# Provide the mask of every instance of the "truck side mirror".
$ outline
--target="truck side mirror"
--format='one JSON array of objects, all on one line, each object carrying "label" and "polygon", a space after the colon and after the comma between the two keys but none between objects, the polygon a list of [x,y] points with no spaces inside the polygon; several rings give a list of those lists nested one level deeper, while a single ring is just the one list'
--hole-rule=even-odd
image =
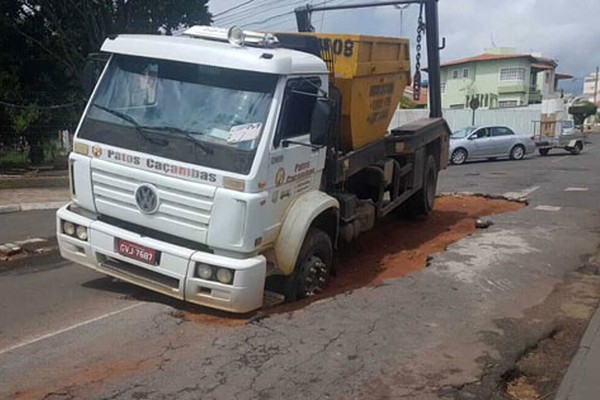
[{"label": "truck side mirror", "polygon": [[313,109],[311,125],[310,138],[311,145],[322,146],[327,144],[330,125],[330,120],[332,109],[330,101],[325,98],[317,98]]}]

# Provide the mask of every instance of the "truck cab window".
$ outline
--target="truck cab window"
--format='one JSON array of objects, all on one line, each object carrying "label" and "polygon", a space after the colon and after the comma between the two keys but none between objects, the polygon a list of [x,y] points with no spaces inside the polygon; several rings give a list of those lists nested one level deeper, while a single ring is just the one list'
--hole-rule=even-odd
[{"label": "truck cab window", "polygon": [[317,99],[318,93],[317,87],[320,87],[322,81],[318,78],[305,78],[301,79],[295,79],[288,81],[284,98],[283,109],[281,120],[276,137],[276,146],[281,140],[305,135],[310,133],[312,115],[315,103]]}]

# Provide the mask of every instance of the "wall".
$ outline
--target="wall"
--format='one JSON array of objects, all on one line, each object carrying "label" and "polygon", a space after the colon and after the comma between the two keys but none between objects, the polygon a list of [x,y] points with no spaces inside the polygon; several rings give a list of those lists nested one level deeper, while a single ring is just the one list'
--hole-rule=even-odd
[{"label": "wall", "polygon": [[[527,134],[533,134],[535,129],[535,125],[533,121],[540,121],[541,117],[541,105],[538,105],[529,107],[504,109],[476,110],[475,125],[504,125],[509,127],[517,132]],[[451,110],[447,109],[442,111],[452,131],[455,131],[467,126],[470,126],[472,121],[472,112],[470,109],[458,110]],[[395,127],[422,118],[427,118],[429,114],[429,110],[407,110],[399,109],[393,117],[390,127]]]}]

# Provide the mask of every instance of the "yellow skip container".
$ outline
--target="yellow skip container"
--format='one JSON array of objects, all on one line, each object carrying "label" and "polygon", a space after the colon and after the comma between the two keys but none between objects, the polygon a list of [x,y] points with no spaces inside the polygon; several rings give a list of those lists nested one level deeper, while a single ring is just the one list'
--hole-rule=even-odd
[{"label": "yellow skip container", "polygon": [[392,118],[403,95],[405,87],[411,83],[410,72],[410,58],[409,43],[408,39],[359,35],[316,33],[304,33],[320,38],[323,58],[331,69],[331,60],[333,65],[334,84],[342,91],[342,110],[341,133],[344,150],[353,150],[380,139],[385,136]]}]

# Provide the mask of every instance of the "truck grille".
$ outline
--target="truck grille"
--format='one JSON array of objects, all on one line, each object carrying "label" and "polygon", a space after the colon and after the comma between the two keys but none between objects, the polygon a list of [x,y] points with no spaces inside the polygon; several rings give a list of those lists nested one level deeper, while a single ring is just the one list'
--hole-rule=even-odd
[{"label": "truck grille", "polygon": [[[135,170],[95,159],[92,169],[92,185],[95,203],[98,213],[106,215],[173,235],[206,244],[211,212],[213,204],[215,188],[205,185],[162,176],[143,171]],[[151,214],[144,214],[138,209],[135,198],[135,192],[138,186],[147,183],[156,187],[160,203],[157,211]]]},{"label": "truck grille", "polygon": [[171,277],[163,274],[139,267],[133,264],[103,256],[100,265],[105,268],[116,271],[119,273],[129,277],[141,279],[149,283],[162,286],[168,289],[175,290],[179,290],[180,281],[176,278]]}]

